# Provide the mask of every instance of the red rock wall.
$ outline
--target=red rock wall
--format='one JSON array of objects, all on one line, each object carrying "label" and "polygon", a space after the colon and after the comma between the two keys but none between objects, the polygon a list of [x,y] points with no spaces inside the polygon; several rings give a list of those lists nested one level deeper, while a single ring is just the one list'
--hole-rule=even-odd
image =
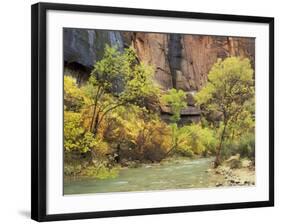
[{"label": "red rock wall", "polygon": [[74,29],[68,28],[64,30],[64,61],[67,68],[73,69],[73,64],[79,68],[86,67],[81,72],[82,80],[86,80],[90,69],[94,66],[95,62],[102,58],[105,45],[117,46],[120,50],[132,45],[136,49],[139,59],[153,65],[155,69],[155,80],[163,89],[176,88],[182,89],[185,91],[195,91],[199,89],[206,83],[209,70],[218,58],[224,58],[230,56],[238,56],[250,58],[254,67],[255,47],[255,38],[253,38],[192,35],[176,34],[147,33],[139,32],[126,32],[112,31],[96,30]]},{"label": "red rock wall", "polygon": [[[156,82],[164,89],[172,88],[172,87],[182,89],[186,91],[195,91],[201,88],[206,83],[208,73],[212,66],[217,60],[219,58],[223,58],[231,56],[236,56],[247,57],[251,59],[252,65],[254,68],[255,48],[255,38],[231,37],[208,36],[192,35],[184,35],[178,34],[181,38],[173,38],[170,34],[146,33],[136,32],[138,33],[126,33],[127,41],[130,39],[137,52],[139,59],[148,63],[154,65],[156,73],[155,78]],[[172,43],[176,41],[180,43]]]}]

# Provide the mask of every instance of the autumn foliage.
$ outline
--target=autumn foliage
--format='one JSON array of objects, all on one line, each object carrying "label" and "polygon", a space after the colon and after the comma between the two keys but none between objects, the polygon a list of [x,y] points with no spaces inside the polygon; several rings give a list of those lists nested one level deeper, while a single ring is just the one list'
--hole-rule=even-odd
[{"label": "autumn foliage", "polygon": [[[181,90],[173,89],[166,91],[161,90],[153,80],[154,70],[150,65],[138,62],[135,52],[132,48],[128,48],[121,52],[114,48],[106,46],[103,58],[96,63],[87,82],[79,86],[74,78],[65,74],[64,79],[64,134],[65,174],[70,176],[79,175],[84,175],[102,179],[116,176],[120,167],[144,163],[159,162],[167,157],[176,156],[202,156],[217,155],[217,163],[221,160],[221,151],[224,151],[224,145],[237,143],[237,139],[246,133],[252,134],[254,130],[253,105],[254,88],[253,83],[253,72],[248,59],[230,58],[216,63],[210,71],[208,84],[196,95],[197,104],[202,108],[202,122],[195,124],[180,126],[181,110],[187,107],[186,93]],[[161,118],[160,104],[164,104],[171,108],[173,114],[170,118],[170,122],[164,122]],[[207,118],[211,113],[219,113],[221,117],[220,122],[216,124]],[[253,145],[245,143],[249,148]]]}]

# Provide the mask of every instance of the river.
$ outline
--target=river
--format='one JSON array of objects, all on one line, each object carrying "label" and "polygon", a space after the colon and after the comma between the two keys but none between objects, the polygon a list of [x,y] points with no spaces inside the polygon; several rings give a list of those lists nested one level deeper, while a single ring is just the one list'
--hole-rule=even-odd
[{"label": "river", "polygon": [[138,168],[131,168],[121,169],[118,177],[109,179],[101,180],[90,178],[69,178],[64,181],[64,194],[74,194],[95,193],[118,192],[158,190],[179,189],[215,187],[217,183],[223,181],[223,177],[219,175],[214,175],[213,172],[206,172],[211,166],[213,158],[206,158],[190,159],[183,158],[162,162],[158,164],[144,165]]}]

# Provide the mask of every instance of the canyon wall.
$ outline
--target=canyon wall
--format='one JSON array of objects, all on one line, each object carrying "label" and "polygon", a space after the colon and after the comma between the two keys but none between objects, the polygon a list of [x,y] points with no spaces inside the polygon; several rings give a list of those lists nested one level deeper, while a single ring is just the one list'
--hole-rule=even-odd
[{"label": "canyon wall", "polygon": [[132,36],[132,44],[136,49],[140,59],[154,65],[156,70],[155,79],[164,89],[173,88],[171,87],[188,91],[195,91],[201,88],[206,83],[209,70],[218,58],[223,58],[231,56],[249,57],[254,68],[255,46],[255,38],[228,37],[210,36],[191,35],[171,34],[143,33],[134,33]]},{"label": "canyon wall", "polygon": [[155,70],[155,81],[164,89],[175,88],[187,91],[197,91],[206,83],[208,73],[212,65],[216,62],[218,58],[223,58],[231,56],[238,56],[250,58],[253,68],[255,59],[255,38],[235,37],[210,36],[183,34],[171,34],[153,33],[94,30],[64,28],[64,55],[65,67],[67,71],[77,69],[85,78],[96,61],[102,58],[104,48],[106,44],[115,45],[122,51],[124,47],[132,46],[136,49],[139,60],[144,61],[154,66]]}]

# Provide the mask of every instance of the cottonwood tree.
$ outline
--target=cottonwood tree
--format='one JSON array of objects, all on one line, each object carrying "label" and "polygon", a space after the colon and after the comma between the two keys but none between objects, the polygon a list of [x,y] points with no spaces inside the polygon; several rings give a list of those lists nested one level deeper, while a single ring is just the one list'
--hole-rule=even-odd
[{"label": "cottonwood tree", "polygon": [[209,72],[207,85],[198,92],[195,97],[197,104],[203,106],[204,110],[210,112],[219,113],[221,116],[221,130],[219,142],[217,149],[215,163],[215,167],[221,164],[221,149],[226,137],[227,130],[235,123],[242,113],[244,113],[246,106],[254,97],[254,89],[253,70],[251,67],[250,60],[246,58],[230,57],[223,60],[219,59],[213,66]]},{"label": "cottonwood tree", "polygon": [[88,107],[90,110],[90,118],[89,130],[95,136],[98,134],[99,128],[106,115],[121,106],[129,106],[130,104],[143,106],[148,98],[153,98],[157,93],[158,88],[154,84],[152,80],[153,72],[153,68],[143,63],[138,63],[136,54],[133,48],[128,48],[121,52],[115,47],[106,46],[105,49],[103,58],[96,63],[92,71],[88,82],[84,89],[90,100]]}]

